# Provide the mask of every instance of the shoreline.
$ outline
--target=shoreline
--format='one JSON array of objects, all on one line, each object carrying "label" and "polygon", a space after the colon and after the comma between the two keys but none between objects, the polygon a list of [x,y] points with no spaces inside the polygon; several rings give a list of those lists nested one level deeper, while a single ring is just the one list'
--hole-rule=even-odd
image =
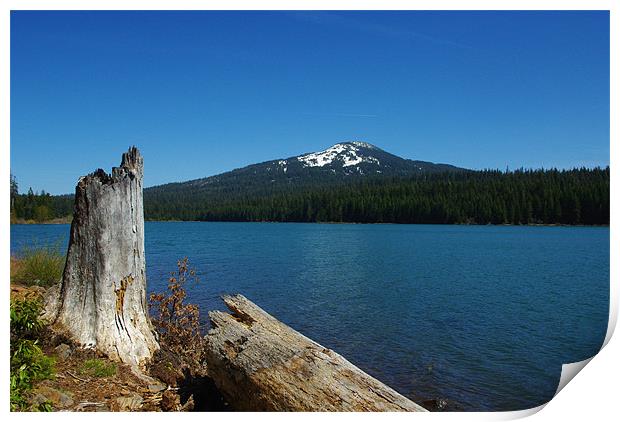
[{"label": "shoreline", "polygon": [[[366,223],[364,222],[309,222],[287,221],[228,221],[196,220],[145,220],[145,223],[155,222],[162,223],[249,223],[282,224],[314,224],[337,225],[422,225],[445,226],[480,226],[513,227],[593,227],[610,228],[609,224],[594,225],[578,224],[567,224],[557,223],[549,224],[539,223],[517,224],[494,224],[490,223],[484,224],[454,223],[409,223],[377,222]],[[26,221],[16,221],[10,222],[10,225],[54,225],[71,224],[72,219],[66,219],[56,219],[42,222]]]},{"label": "shoreline", "polygon": [[25,220],[21,219],[10,222],[10,225],[52,225],[67,224],[71,224],[73,218],[68,216],[69,217],[56,218],[51,220],[40,222],[33,220]]}]

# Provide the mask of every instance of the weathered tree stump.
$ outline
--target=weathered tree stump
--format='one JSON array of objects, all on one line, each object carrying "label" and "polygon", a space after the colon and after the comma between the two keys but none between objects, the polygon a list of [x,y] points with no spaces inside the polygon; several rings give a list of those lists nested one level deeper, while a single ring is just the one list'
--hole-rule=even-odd
[{"label": "weathered tree stump", "polygon": [[73,220],[71,226],[67,259],[61,283],[56,294],[51,296],[46,308],[46,319],[51,320],[53,328],[68,335],[84,347],[96,349],[121,362],[141,366],[158,347],[148,315],[146,296],[143,202],[143,160],[138,150],[134,147],[123,155],[120,167],[113,168],[111,176],[101,169],[80,179],[76,188]]},{"label": "weathered tree stump", "polygon": [[209,315],[213,327],[207,335],[207,362],[209,374],[223,395],[236,410],[261,411],[426,411],[423,408],[367,374],[330,349],[325,348],[282,323],[241,295],[224,297],[225,302],[232,314],[213,310]]}]

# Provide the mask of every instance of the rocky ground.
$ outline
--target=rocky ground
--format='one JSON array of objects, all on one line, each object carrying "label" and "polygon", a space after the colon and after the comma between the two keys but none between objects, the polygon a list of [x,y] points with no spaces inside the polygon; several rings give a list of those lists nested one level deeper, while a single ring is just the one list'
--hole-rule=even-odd
[{"label": "rocky ground", "polygon": [[[71,346],[66,343],[61,343],[55,347],[51,344],[46,344],[43,350],[47,355],[56,357],[56,370],[54,379],[40,382],[33,391],[31,402],[37,404],[51,401],[53,410],[90,411],[129,411],[142,410],[146,411],[167,410],[181,410],[178,402],[174,399],[178,395],[175,390],[169,390],[168,386],[154,379],[150,382],[139,378],[127,367],[113,363],[89,350],[82,350]],[[96,375],[83,370],[86,362],[95,359],[106,365],[115,365],[116,373],[109,376]],[[164,401],[164,393],[168,399]]]},{"label": "rocky ground", "polygon": [[[53,411],[223,411],[228,410],[228,406],[209,378],[196,376],[177,362],[174,355],[165,351],[157,352],[151,364],[144,373],[137,373],[128,366],[114,362],[92,350],[82,349],[47,329],[40,336],[39,340],[44,353],[55,358],[55,373],[52,379],[42,381],[37,384],[29,395],[29,400],[33,408],[42,403],[49,402]],[[11,298],[45,294],[45,289],[38,287],[25,287],[11,284]],[[114,371],[89,371],[86,363],[94,361],[103,368],[114,368]]]}]

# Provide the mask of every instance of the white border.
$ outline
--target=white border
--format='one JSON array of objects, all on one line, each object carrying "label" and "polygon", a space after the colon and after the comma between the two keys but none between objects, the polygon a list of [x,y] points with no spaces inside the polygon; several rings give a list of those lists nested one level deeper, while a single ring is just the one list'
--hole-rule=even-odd
[{"label": "white border", "polygon": [[[611,44],[611,70],[610,139],[618,139],[618,126],[612,116],[618,116],[618,55],[620,46],[618,42],[619,8],[617,1],[587,1],[520,0],[491,1],[479,0],[466,2],[462,0],[384,1],[301,0],[293,2],[276,0],[212,2],[192,0],[167,1],[163,0],[93,0],[88,2],[73,0],[56,1],[34,0],[29,1],[5,0],[0,5],[0,136],[1,141],[0,168],[0,181],[9,179],[10,135],[10,10],[250,10],[329,10],[352,9],[381,10],[610,10]],[[272,414],[237,413],[231,414],[179,414],[174,416],[185,418],[242,419],[246,418],[264,420],[291,418],[312,419],[340,419],[373,420],[387,417],[394,420],[417,418],[472,420],[493,420],[512,419],[535,414],[534,418],[541,420],[582,420],[586,418],[593,420],[612,420],[618,413],[616,406],[619,347],[618,340],[611,337],[617,320],[618,304],[618,267],[616,259],[611,259],[611,281],[610,320],[604,348],[587,366],[582,373],[548,404],[539,408],[517,412],[477,413],[385,414],[336,414],[332,413]],[[0,183],[1,218],[4,225],[1,249],[3,258],[0,263],[7,285],[9,277],[8,257],[10,253],[8,183]],[[1,410],[9,412],[8,363],[8,346],[6,342],[1,352],[3,380],[0,396]],[[612,181],[611,200],[611,257],[617,257],[620,251],[614,229],[619,221],[614,211],[619,209],[615,185]],[[11,414],[11,418],[83,418],[80,414],[40,414]],[[170,418],[169,414],[113,414],[114,418],[144,417],[153,418]],[[1,290],[3,314],[8,315],[8,288]],[[610,144],[610,162],[616,162],[618,152],[615,143]],[[8,344],[8,318],[2,328],[2,336]],[[94,418],[110,418],[109,414],[90,414]]]}]

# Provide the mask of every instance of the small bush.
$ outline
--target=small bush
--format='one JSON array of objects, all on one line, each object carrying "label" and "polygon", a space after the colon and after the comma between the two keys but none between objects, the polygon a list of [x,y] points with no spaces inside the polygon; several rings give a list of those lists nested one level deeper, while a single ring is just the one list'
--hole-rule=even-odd
[{"label": "small bush", "polygon": [[99,378],[109,377],[115,375],[117,371],[117,366],[112,362],[107,362],[103,360],[99,359],[91,359],[84,361],[79,373]]},{"label": "small bush", "polygon": [[184,303],[187,295],[185,288],[186,283],[192,279],[196,284],[197,280],[195,271],[189,268],[189,259],[185,258],[177,262],[178,272],[172,272],[168,282],[167,292],[150,295],[149,305],[152,315],[152,322],[159,336],[160,346],[176,355],[193,371],[201,367],[205,347],[198,306],[194,304]]},{"label": "small bush", "polygon": [[[36,299],[24,299],[22,300],[12,300],[10,307],[10,337],[11,341],[10,348],[11,355],[10,364],[10,402],[11,410],[21,410],[28,404],[24,394],[32,389],[34,382],[51,378],[54,372],[54,359],[45,355],[38,344],[36,337],[42,328],[42,324],[38,318],[41,308],[40,302]],[[43,406],[38,410],[48,410],[48,406]]]},{"label": "small bush", "polygon": [[47,246],[41,247],[25,247],[19,254],[16,261],[12,267],[11,281],[21,283],[25,285],[38,285],[46,287],[51,285],[57,282],[61,279],[65,264],[65,255],[61,253],[59,245],[53,246]]},{"label": "small bush", "polygon": [[34,338],[39,332],[43,326],[42,322],[38,318],[41,311],[41,302],[37,299],[23,299],[21,300],[12,300],[10,307],[10,324],[11,336],[17,339],[24,338]]},{"label": "small bush", "polygon": [[38,344],[38,340],[33,340],[21,339],[16,343],[14,351],[11,358],[11,367],[18,370],[15,374],[16,380],[16,385],[21,388],[28,386],[30,389],[32,382],[50,378],[54,372],[54,359],[45,355],[42,351]]}]

